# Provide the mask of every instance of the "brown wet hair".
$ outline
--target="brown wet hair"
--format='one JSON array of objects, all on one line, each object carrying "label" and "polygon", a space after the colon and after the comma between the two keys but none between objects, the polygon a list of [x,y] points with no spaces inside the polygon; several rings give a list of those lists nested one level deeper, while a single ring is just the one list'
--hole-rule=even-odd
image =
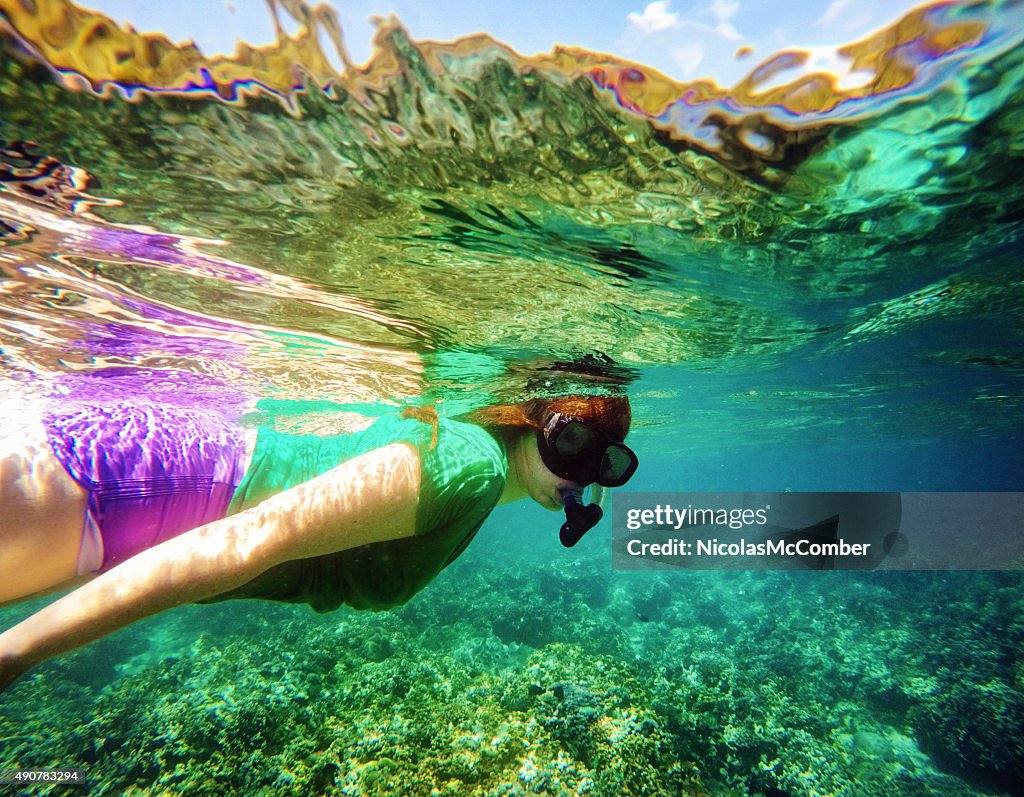
[{"label": "brown wet hair", "polygon": [[[514,404],[502,404],[483,407],[461,416],[460,419],[480,426],[507,443],[518,433],[543,429],[546,414],[550,411],[579,418],[604,432],[617,441],[624,441],[631,425],[631,410],[628,398],[624,396],[590,395],[570,395],[556,398],[534,399]],[[436,444],[439,417],[433,405],[407,408],[402,411],[402,418],[413,418],[432,427],[431,450]]]},{"label": "brown wet hair", "polygon": [[624,441],[631,425],[631,410],[628,398],[621,396],[595,395],[570,395],[556,398],[534,399],[516,404],[498,405],[480,408],[466,415],[463,419],[481,426],[499,436],[507,437],[516,432],[542,429],[546,415],[550,411],[579,418],[604,432],[617,441]]}]

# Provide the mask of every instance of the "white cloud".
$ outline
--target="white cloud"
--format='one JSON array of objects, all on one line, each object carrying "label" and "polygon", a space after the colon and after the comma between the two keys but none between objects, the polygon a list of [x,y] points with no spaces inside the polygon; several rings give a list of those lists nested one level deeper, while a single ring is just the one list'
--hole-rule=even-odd
[{"label": "white cloud", "polygon": [[671,53],[672,58],[675,63],[682,71],[683,77],[692,77],[703,60],[705,55],[705,48],[703,43],[699,42],[691,42],[686,44],[672,48]]},{"label": "white cloud", "polygon": [[712,13],[718,21],[722,21],[733,18],[739,11],[739,4],[738,0],[713,0],[711,8]]},{"label": "white cloud", "polygon": [[730,41],[741,41],[743,37],[735,28],[731,23],[726,22],[722,22],[714,28],[714,31],[724,38]]},{"label": "white cloud", "polygon": [[658,31],[670,29],[677,26],[679,21],[678,14],[668,11],[669,4],[668,0],[656,0],[647,5],[642,14],[630,13],[627,18],[631,24],[639,28],[645,35]]},{"label": "white cloud", "polygon": [[[685,75],[692,74],[704,60],[709,47],[715,48],[714,41],[723,39],[734,43],[744,40],[730,20],[740,11],[740,0],[713,0],[696,14],[710,19],[713,24],[684,17],[670,9],[670,0],[655,0],[646,5],[642,13],[630,13],[628,17],[629,25],[617,42],[620,52],[635,53],[643,47],[649,60],[652,47],[665,53]],[[687,36],[681,36],[679,32],[684,30]],[[680,42],[681,37],[687,39],[684,43]]]},{"label": "white cloud", "polygon": [[725,39],[732,42],[737,42],[743,39],[731,21],[739,13],[740,5],[739,0],[712,0],[711,5],[705,7],[699,12],[700,16],[713,18],[715,24],[708,26],[708,29]]}]

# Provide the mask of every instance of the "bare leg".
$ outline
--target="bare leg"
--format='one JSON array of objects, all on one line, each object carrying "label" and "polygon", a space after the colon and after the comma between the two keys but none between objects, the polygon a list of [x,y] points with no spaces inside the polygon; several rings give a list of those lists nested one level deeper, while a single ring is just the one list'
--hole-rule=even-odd
[{"label": "bare leg", "polygon": [[5,405],[0,420],[0,604],[52,591],[77,577],[77,562],[87,501],[87,494],[69,475],[53,454],[40,418],[23,405],[15,407]]}]

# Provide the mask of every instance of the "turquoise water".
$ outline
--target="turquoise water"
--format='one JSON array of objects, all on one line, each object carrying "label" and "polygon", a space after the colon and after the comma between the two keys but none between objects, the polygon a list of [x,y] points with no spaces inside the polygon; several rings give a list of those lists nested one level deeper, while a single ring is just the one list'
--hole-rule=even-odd
[{"label": "turquoise water", "polygon": [[[860,48],[877,57],[875,77],[859,90],[818,83],[675,84],[650,70],[593,53],[528,60],[487,37],[448,46],[411,42],[400,27],[381,30],[376,61],[338,77],[307,40],[213,64],[194,52],[126,37],[62,3],[38,3],[34,13],[5,3],[0,109],[0,355],[4,400],[112,400],[135,396],[237,410],[260,398],[275,410],[245,421],[319,434],[344,431],[404,404],[434,402],[444,411],[567,391],[627,390],[642,467],[626,489],[650,491],[1021,491],[1022,317],[1024,90],[1019,4],[949,4],[911,13],[888,40]],[[408,605],[386,613],[329,613],[263,603],[178,608],[41,666],[0,698],[0,766],[83,766],[96,794],[407,794],[1010,795],[1024,790],[1024,597],[1019,572],[783,573],[611,572],[607,522],[569,552],[556,542],[559,517],[529,505],[499,507],[466,553]],[[5,628],[46,603],[0,609]]]}]

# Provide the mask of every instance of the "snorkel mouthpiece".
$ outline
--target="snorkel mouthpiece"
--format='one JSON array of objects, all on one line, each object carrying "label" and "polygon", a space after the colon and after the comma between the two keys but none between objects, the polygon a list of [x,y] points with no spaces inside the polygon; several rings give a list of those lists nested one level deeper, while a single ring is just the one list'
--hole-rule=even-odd
[{"label": "snorkel mouthpiece", "polygon": [[566,491],[562,495],[566,518],[559,535],[561,543],[566,547],[572,547],[591,529],[601,520],[603,513],[600,503],[593,503],[586,506],[583,502],[583,495],[581,491]]}]

